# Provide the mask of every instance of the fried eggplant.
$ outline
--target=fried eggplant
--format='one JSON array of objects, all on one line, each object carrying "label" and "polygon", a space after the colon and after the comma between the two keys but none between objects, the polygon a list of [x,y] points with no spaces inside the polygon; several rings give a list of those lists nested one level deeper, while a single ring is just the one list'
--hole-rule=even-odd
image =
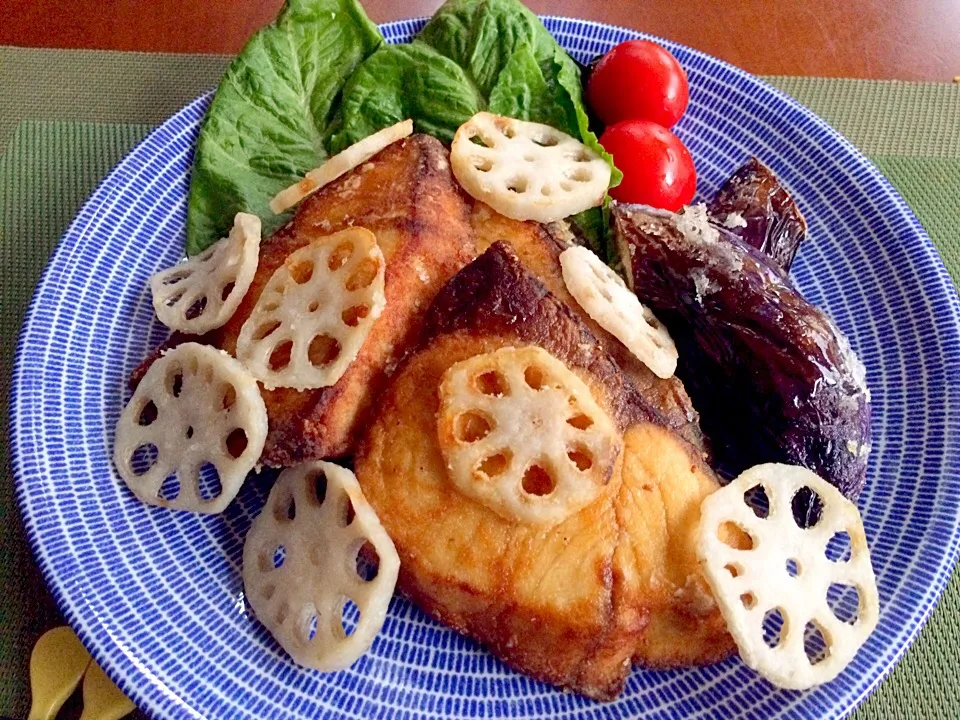
[{"label": "fried eggplant", "polygon": [[753,465],[770,461],[803,465],[822,476],[854,501],[864,486],[870,441],[870,406],[864,369],[845,337],[827,315],[801,297],[771,259],[735,237],[722,238],[708,222],[702,208],[690,208],[681,216],[641,206],[616,205],[613,210],[614,232],[635,292],[669,328],[679,350],[678,372],[700,413],[702,428],[712,442],[716,469],[729,479]]},{"label": "fried eggplant", "polygon": [[771,257],[785,273],[789,272],[800,244],[805,239],[807,230],[806,222],[799,208],[786,189],[770,169],[753,156],[731,176],[719,190],[707,209],[714,222],[727,229],[748,245]]}]

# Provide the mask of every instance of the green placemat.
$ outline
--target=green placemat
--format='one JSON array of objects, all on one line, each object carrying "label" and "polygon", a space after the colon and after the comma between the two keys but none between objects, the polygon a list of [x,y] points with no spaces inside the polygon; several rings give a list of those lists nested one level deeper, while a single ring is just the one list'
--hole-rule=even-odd
[{"label": "green placemat", "polygon": [[[6,407],[14,343],[31,291],[59,237],[95,185],[146,132],[217,81],[226,64],[226,57],[0,48],[0,402]],[[960,86],[910,83],[777,77],[769,80],[821,115],[867,153],[906,198],[942,253],[954,279],[960,281]],[[29,651],[40,632],[60,621],[27,549],[13,495],[7,443],[0,443],[0,666],[0,715],[25,718],[29,702],[27,671]],[[856,720],[939,718],[960,718],[960,580],[956,574],[924,631],[891,675],[855,715]],[[6,413],[0,415],[6,439]]]}]

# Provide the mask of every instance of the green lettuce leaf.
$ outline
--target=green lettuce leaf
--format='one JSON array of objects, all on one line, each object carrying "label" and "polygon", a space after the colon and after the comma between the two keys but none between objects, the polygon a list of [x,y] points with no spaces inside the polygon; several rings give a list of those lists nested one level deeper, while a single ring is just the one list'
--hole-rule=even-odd
[{"label": "green lettuce leaf", "polygon": [[359,64],[380,46],[383,37],[355,0],[288,0],[275,22],[254,35],[221,80],[202,127],[193,167],[188,208],[187,253],[197,254],[228,232],[236,212],[249,211],[263,218],[265,235],[281,225],[287,217],[273,215],[268,208],[269,199],[279,190],[297,181],[306,171],[318,165],[327,155],[329,139],[336,129],[341,89]]}]

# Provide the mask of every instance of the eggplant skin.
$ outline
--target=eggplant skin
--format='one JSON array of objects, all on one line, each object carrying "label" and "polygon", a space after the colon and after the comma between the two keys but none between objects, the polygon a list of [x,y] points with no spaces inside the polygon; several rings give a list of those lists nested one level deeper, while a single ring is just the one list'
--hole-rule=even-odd
[{"label": "eggplant skin", "polygon": [[[770,256],[784,272],[789,273],[797,251],[807,232],[806,222],[799,208],[784,186],[770,169],[753,156],[727,180],[708,206],[708,212],[714,222],[725,227],[748,245]],[[747,223],[741,228],[726,220],[732,214],[739,215]]]},{"label": "eggplant skin", "polygon": [[688,208],[684,217],[641,206],[616,205],[613,210],[614,229],[625,268],[637,295],[669,329],[679,351],[678,373],[700,414],[702,428],[714,445],[715,469],[727,479],[758,463],[781,462],[806,466],[834,485],[847,497],[854,501],[864,487],[870,440],[870,405],[864,370],[845,337],[825,313],[806,301],[791,285],[782,271],[760,252],[735,237],[721,236],[708,224],[704,208]]}]

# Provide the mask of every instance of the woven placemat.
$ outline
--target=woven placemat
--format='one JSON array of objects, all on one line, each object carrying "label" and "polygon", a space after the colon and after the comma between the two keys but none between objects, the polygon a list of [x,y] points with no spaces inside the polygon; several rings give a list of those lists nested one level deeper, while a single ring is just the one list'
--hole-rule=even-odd
[{"label": "woven placemat", "polygon": [[[101,178],[152,128],[197,95],[215,85],[226,64],[226,57],[0,48],[0,403],[6,408],[14,342],[34,285],[64,229]],[[934,240],[955,280],[960,282],[960,87],[949,85],[778,77],[768,79],[825,118],[870,156],[904,196]],[[29,704],[27,673],[29,652],[40,632],[61,621],[27,550],[14,498],[7,443],[0,442],[0,662],[0,716],[26,717]],[[960,718],[960,580],[956,574],[924,631],[892,674],[855,714],[856,720],[939,718]],[[7,414],[0,413],[3,440],[7,438]]]}]

